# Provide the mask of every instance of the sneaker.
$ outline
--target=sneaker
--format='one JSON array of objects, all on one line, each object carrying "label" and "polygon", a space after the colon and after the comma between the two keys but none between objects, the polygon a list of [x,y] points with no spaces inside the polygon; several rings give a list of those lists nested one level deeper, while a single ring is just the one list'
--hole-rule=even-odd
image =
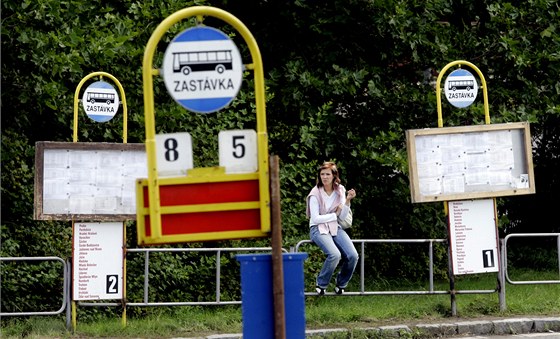
[{"label": "sneaker", "polygon": [[338,286],[336,286],[334,290],[336,294],[340,294],[339,295],[344,293],[344,288],[342,288]]},{"label": "sneaker", "polygon": [[325,295],[325,288],[320,288],[322,287],[317,286],[316,289],[317,294],[320,296]]}]

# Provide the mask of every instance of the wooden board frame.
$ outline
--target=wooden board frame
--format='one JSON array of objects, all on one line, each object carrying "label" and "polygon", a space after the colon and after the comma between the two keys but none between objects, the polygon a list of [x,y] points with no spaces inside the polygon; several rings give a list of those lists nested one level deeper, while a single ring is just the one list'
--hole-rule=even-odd
[{"label": "wooden board frame", "polygon": [[[138,153],[138,157],[133,158],[138,160],[137,164],[129,163],[121,165],[132,166],[138,166],[146,173],[146,164],[145,145],[140,143],[116,143],[94,142],[57,142],[41,141],[36,143],[35,166],[34,203],[34,220],[61,220],[84,221],[120,221],[133,220],[136,218],[135,195],[135,178],[131,179],[130,185],[131,205],[125,209],[127,213],[122,213],[118,210],[114,211],[98,211],[94,210],[83,213],[75,213],[71,212],[63,213],[56,208],[52,210],[45,207],[45,202],[49,203],[50,198],[45,196],[45,189],[44,185],[45,177],[45,152],[52,151],[83,152],[91,153],[92,155],[96,152],[110,152],[106,154],[116,154],[120,152]],[[145,173],[138,177],[146,177]],[[69,195],[68,200],[72,199]],[[115,198],[120,199],[117,195]]]},{"label": "wooden board frame", "polygon": [[[411,198],[413,203],[458,200],[511,196],[535,193],[530,130],[528,122],[489,124],[483,125],[407,130],[406,134]],[[460,161],[456,160],[463,157]]]}]

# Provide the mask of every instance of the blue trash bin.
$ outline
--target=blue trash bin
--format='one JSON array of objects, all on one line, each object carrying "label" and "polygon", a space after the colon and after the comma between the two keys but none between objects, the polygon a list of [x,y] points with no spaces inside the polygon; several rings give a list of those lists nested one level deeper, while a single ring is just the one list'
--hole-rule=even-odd
[{"label": "blue trash bin", "polygon": [[[241,285],[242,303],[243,339],[271,339],[275,338],[274,323],[274,304],[272,274],[272,254],[244,254],[235,256],[241,265]],[[305,339],[305,304],[303,262],[307,257],[307,253],[283,253],[284,297],[286,339]]]}]

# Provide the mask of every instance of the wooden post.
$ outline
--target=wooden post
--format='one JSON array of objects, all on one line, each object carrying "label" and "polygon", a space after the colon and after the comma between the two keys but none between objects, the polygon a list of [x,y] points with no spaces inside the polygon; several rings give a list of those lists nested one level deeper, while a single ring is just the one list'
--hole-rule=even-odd
[{"label": "wooden post", "polygon": [[279,160],[278,156],[272,155],[270,158],[270,181],[271,203],[271,221],[272,243],[272,272],[274,312],[274,321],[275,339],[286,339],[285,316],[284,282],[283,265],[282,242],[281,211],[280,202],[279,167]]}]

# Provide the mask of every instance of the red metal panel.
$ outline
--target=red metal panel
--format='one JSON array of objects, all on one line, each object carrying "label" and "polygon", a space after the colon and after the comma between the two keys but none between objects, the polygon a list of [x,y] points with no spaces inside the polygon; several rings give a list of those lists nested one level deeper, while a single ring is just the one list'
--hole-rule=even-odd
[{"label": "red metal panel", "polygon": [[[187,234],[215,232],[255,230],[260,230],[260,211],[257,209],[247,210],[222,211],[214,212],[189,213],[171,214],[162,214],[162,236]],[[146,226],[146,236],[150,237],[151,233],[149,214],[143,218]]]},{"label": "red metal panel", "polygon": [[[167,206],[206,204],[219,203],[240,202],[259,201],[259,184],[258,180],[247,180],[243,181],[218,182],[204,183],[194,183],[174,185],[160,185],[160,206]],[[144,207],[149,207],[148,187],[143,187]]]},{"label": "red metal panel", "polygon": [[[181,184],[177,185],[160,185],[160,203],[161,207],[243,202],[254,202],[259,201],[259,180],[237,181]],[[247,210],[232,210],[204,212],[161,214],[162,236],[216,232],[256,230],[261,230],[260,209],[249,209]],[[151,237],[150,214],[144,216],[145,236]],[[148,186],[143,188],[143,199],[145,207],[149,207],[149,201]]]}]

